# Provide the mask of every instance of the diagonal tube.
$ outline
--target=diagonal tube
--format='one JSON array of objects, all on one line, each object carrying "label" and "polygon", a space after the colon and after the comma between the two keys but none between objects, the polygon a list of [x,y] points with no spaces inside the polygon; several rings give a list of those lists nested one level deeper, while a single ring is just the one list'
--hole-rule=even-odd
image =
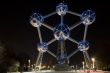
[{"label": "diagonal tube", "polygon": [[76,13],[71,11],[66,12],[73,15],[75,15],[81,17],[81,14]]},{"label": "diagonal tube", "polygon": [[78,49],[77,49],[66,58],[68,59],[78,52],[80,50]]},{"label": "diagonal tube", "polygon": [[79,22],[78,22],[73,25],[69,28],[71,30],[75,28],[81,24],[83,22],[81,21]]},{"label": "diagonal tube", "polygon": [[42,52],[39,52],[36,63],[36,65],[37,67],[42,54]]},{"label": "diagonal tube", "polygon": [[85,51],[85,55],[87,56],[89,63],[91,61],[89,55],[87,51]]},{"label": "diagonal tube", "polygon": [[44,19],[49,17],[57,13],[55,12],[53,12],[49,14],[44,16],[43,19],[44,17]]},{"label": "diagonal tube", "polygon": [[57,40],[55,38],[51,40],[46,44],[49,45]]},{"label": "diagonal tube", "polygon": [[78,44],[80,43],[75,40],[69,37],[68,40],[69,40],[74,43]]},{"label": "diagonal tube", "polygon": [[51,51],[47,50],[48,53],[54,57],[57,58],[57,56],[53,53]]},{"label": "diagonal tube", "polygon": [[91,61],[89,56],[87,52],[88,51],[83,51],[84,58],[86,65],[86,66],[90,68],[91,64]]},{"label": "diagonal tube", "polygon": [[53,31],[54,31],[54,28],[46,24],[43,24],[43,26]]},{"label": "diagonal tube", "polygon": [[39,27],[37,27],[39,37],[40,41],[41,44],[42,42],[41,32]]}]

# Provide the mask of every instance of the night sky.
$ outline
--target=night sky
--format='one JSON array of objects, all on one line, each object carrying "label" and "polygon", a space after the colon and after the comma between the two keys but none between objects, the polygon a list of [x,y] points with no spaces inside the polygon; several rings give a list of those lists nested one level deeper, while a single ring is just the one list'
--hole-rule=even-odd
[{"label": "night sky", "polygon": [[[29,18],[32,13],[37,12],[43,15],[49,14],[50,13],[54,11],[57,4],[64,1],[68,6],[69,10],[73,11],[74,12],[81,13],[86,10],[89,9],[90,9],[96,12],[96,20],[93,24],[89,26],[87,37],[87,39],[90,43],[90,46],[89,53],[92,58],[92,56],[94,57],[99,61],[109,64],[110,60],[110,46],[109,48],[110,42],[109,44],[110,38],[109,19],[109,15],[108,14],[109,12],[106,5],[107,5],[106,2],[99,2],[95,0],[27,0],[29,1],[23,0],[15,0],[11,2],[7,1],[1,2],[0,17],[0,40],[5,42],[5,46],[6,44],[10,49],[11,50],[17,54],[24,53],[28,54],[33,62],[35,62],[35,60],[37,57],[38,52],[37,49],[37,44],[39,41],[37,30],[29,23]],[[84,26],[82,25],[80,26],[79,26],[74,30],[71,33],[71,37],[74,38],[79,41],[81,40],[83,36],[83,32]],[[43,40],[47,42],[53,38],[53,33],[44,27],[41,27],[41,31],[43,36]],[[56,26],[60,21],[60,17],[57,15],[51,17],[46,19],[47,20],[43,21],[51,26]],[[80,18],[76,19],[77,17],[69,15],[68,15],[64,17],[64,23],[70,26],[79,20],[79,19]],[[84,60],[81,52],[78,52],[76,55],[71,58],[71,64],[78,63]],[[71,53],[72,50],[73,52],[75,48],[74,48],[76,44],[72,43],[67,40],[66,43],[66,48],[68,51],[68,53]],[[57,47],[57,42],[53,43],[54,44],[49,45],[49,50],[53,51],[52,52],[56,53]],[[56,60],[48,54],[45,54],[44,59],[45,60],[48,62],[48,60]],[[47,33],[48,31],[48,35]],[[77,62],[76,61],[77,59]]]}]

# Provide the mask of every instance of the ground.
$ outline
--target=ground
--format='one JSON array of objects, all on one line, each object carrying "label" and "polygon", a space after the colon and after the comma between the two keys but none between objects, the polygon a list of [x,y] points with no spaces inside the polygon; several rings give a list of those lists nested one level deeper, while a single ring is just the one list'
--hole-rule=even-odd
[{"label": "ground", "polygon": [[[47,71],[49,72],[45,71],[40,71],[36,72],[21,72],[24,73],[110,73],[110,71],[103,71],[91,72],[93,71],[89,72],[84,72],[76,71],[78,72],[72,71],[55,71],[57,72],[51,71],[53,72]],[[9,73],[22,73],[20,72],[6,72]]]}]

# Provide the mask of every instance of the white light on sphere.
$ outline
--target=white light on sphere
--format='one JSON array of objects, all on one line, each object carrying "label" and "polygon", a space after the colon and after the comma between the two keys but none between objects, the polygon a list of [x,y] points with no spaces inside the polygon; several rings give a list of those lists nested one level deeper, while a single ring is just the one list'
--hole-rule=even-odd
[{"label": "white light on sphere", "polygon": [[42,16],[38,13],[34,13],[30,18],[30,23],[33,24],[31,25],[35,27],[39,27],[43,24],[44,18],[43,20],[43,16]]},{"label": "white light on sphere", "polygon": [[46,52],[48,49],[48,47],[46,43],[44,41],[43,43],[39,43],[37,49],[38,47],[38,51],[41,52]]}]

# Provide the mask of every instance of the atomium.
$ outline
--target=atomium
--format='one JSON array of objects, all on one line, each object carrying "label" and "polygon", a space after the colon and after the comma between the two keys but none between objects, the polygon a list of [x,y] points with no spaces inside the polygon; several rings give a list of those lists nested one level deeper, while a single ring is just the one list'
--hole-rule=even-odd
[{"label": "atomium", "polygon": [[[87,63],[90,63],[90,58],[87,51],[88,51],[89,47],[89,43],[90,42],[86,41],[86,38],[88,26],[89,25],[93,23],[95,21],[96,17],[95,13],[91,10],[87,10],[81,13],[82,14],[74,12],[68,10],[68,6],[67,5],[63,3],[59,3],[56,7],[56,11],[44,16],[42,16],[42,15],[38,13],[34,13],[30,18],[30,24],[31,22],[32,26],[37,27],[39,37],[40,41],[41,42],[37,45],[39,46],[37,47],[39,52],[38,57],[36,63],[36,67],[39,63],[41,67],[43,55],[43,53],[47,52],[48,53],[57,59],[59,65],[60,64],[65,64],[65,61],[69,60],[71,57],[79,51],[83,52],[84,59],[86,63],[86,65],[89,64],[87,65],[92,65]],[[76,27],[80,25],[82,24],[86,25],[84,26],[85,30],[84,28],[84,33],[82,41],[78,42],[78,41],[70,37],[70,30],[71,32],[74,28],[78,28]],[[43,26],[51,30],[52,31],[53,31],[54,38],[48,42],[47,43],[43,42],[42,37],[42,35],[40,29],[41,26]],[[57,13],[61,18],[60,23],[54,27],[51,26],[44,23],[45,18],[47,18]],[[78,16],[80,19],[80,21],[75,24],[74,23],[71,27],[64,23],[64,19],[63,21],[64,17],[63,16],[67,14],[67,13],[73,15]],[[71,53],[72,54],[67,55],[65,48],[64,49],[64,44],[65,40],[68,40],[72,42],[72,43],[76,43],[78,47],[77,48],[76,50]],[[59,53],[57,55],[50,51],[48,48],[49,45],[56,41],[56,40],[60,43],[59,48],[60,46],[60,50],[56,51]]]}]

